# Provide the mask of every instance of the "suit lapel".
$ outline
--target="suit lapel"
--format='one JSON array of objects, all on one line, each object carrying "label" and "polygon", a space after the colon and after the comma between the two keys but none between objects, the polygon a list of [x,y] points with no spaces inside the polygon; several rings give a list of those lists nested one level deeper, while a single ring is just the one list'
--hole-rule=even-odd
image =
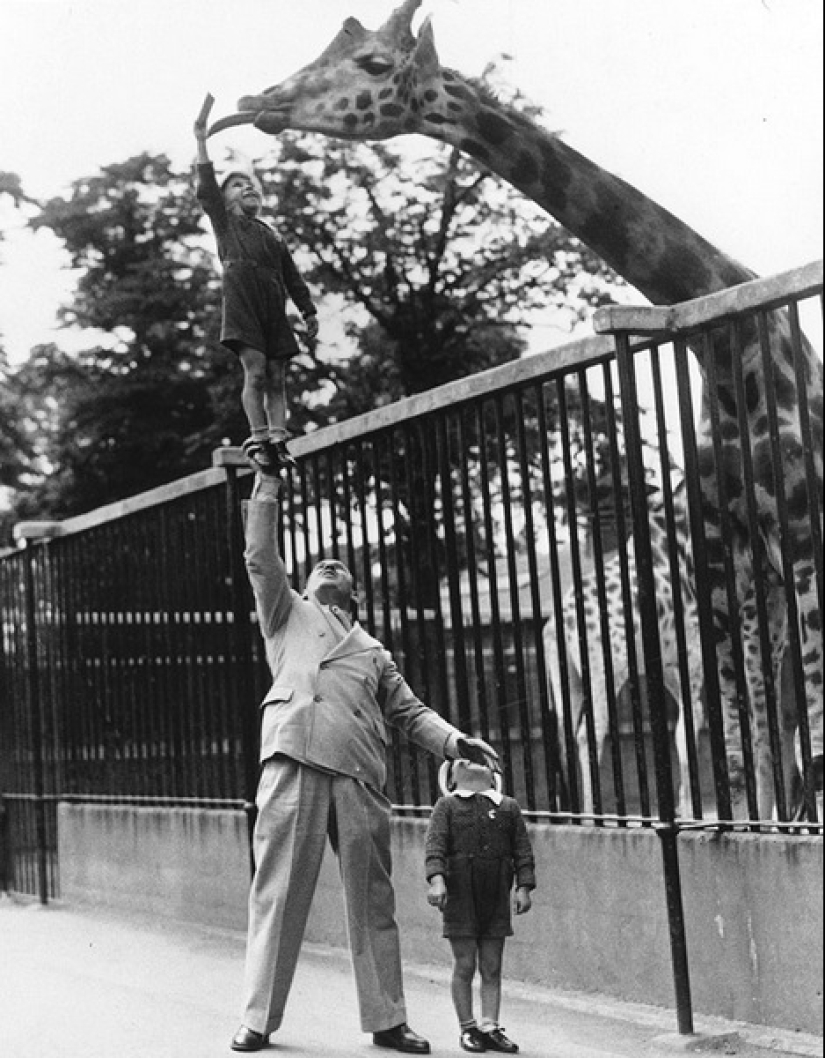
[{"label": "suit lapel", "polygon": [[355,624],[351,630],[340,640],[326,656],[324,661],[374,649],[383,649],[381,643],[368,634],[360,625]]}]

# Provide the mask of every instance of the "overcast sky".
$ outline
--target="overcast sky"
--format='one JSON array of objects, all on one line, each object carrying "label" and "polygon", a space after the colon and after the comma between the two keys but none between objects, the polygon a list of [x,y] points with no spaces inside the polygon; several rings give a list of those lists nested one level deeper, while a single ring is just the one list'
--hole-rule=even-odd
[{"label": "overcast sky", "polygon": [[[422,12],[431,14],[442,63],[473,77],[502,52],[509,54],[508,79],[547,110],[547,123],[573,146],[661,202],[721,248],[762,275],[794,267],[822,257],[822,0],[424,0]],[[396,5],[391,0],[0,0],[0,169],[18,173],[28,194],[44,198],[65,192],[72,181],[143,151],[167,153],[178,166],[193,160],[192,120],[207,89],[216,96],[214,117],[232,111],[239,96],[264,89],[316,57],[349,14],[375,29]],[[33,344],[54,339],[54,310],[72,287],[55,239],[18,230],[21,221],[5,209],[0,216],[7,240],[0,247],[0,336],[12,358],[25,357]],[[268,141],[259,131],[246,128],[224,133],[221,141],[253,158],[266,152]]]}]

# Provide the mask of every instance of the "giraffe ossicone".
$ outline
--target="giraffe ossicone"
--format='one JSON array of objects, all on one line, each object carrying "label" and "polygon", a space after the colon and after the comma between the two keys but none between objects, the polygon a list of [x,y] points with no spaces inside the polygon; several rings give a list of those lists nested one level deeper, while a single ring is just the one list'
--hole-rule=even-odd
[{"label": "giraffe ossicone", "polygon": [[[773,667],[777,687],[782,650],[787,636],[788,593],[793,593],[805,686],[796,689],[798,716],[807,715],[807,742],[803,754],[808,805],[813,805],[813,788],[821,799],[823,742],[823,660],[821,614],[821,565],[818,573],[812,540],[821,539],[823,364],[806,341],[801,341],[801,361],[795,364],[788,315],[775,311],[766,315],[770,365],[755,326],[736,350],[731,336],[696,350],[705,383],[698,458],[719,674],[719,686],[734,817],[748,815],[735,659],[737,611],[744,614],[740,629],[754,732],[759,818],[767,818],[773,802],[772,754],[765,719],[765,670]],[[319,57],[279,84],[240,100],[238,112],[214,123],[209,133],[248,123],[271,135],[290,129],[361,141],[418,133],[458,148],[540,205],[654,304],[670,304],[700,297],[754,278],[754,273],[721,251],[651,198],[600,166],[515,109],[492,97],[480,84],[440,65],[429,18],[414,32],[412,22],[422,0],[405,0],[376,31],[350,17]],[[761,583],[769,585],[768,659],[751,617]],[[747,406],[739,411],[734,355],[740,360]],[[712,437],[708,386],[714,387],[720,438]],[[770,437],[769,393],[778,408],[778,445]],[[724,569],[730,555],[735,573],[734,598],[728,593]],[[775,562],[779,554],[790,555],[792,584]],[[754,467],[752,498],[745,496],[746,461]],[[809,476],[803,452],[812,447],[815,472]],[[717,471],[724,467],[726,495],[721,503]],[[782,487],[788,497],[786,527],[782,527]],[[813,535],[811,520],[819,518],[819,537]]]}]

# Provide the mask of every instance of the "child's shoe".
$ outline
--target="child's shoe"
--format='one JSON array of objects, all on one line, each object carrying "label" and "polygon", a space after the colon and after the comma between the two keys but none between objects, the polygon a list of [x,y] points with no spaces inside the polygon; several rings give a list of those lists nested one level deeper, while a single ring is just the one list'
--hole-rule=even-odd
[{"label": "child's shoe", "polygon": [[515,1043],[508,1039],[500,1027],[489,1030],[479,1030],[479,1034],[483,1038],[486,1050],[513,1054],[518,1052],[519,1048]]},{"label": "child's shoe", "polygon": [[267,474],[277,474],[280,468],[278,461],[270,450],[266,442],[250,437],[242,443],[242,450],[248,461],[258,470]]},{"label": "child's shoe", "polygon": [[474,1053],[480,1053],[484,1052],[488,1049],[484,1033],[476,1026],[474,1025],[462,1031],[460,1037],[460,1045],[463,1050]]},{"label": "child's shoe", "polygon": [[280,467],[292,469],[297,469],[297,462],[288,450],[285,439],[270,439],[266,442],[266,446],[274,462]]}]

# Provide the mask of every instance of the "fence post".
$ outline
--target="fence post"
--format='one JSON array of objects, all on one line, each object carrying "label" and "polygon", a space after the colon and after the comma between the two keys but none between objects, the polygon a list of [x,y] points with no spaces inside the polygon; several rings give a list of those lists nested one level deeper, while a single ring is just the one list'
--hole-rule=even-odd
[{"label": "fence post", "polygon": [[255,682],[253,677],[252,624],[250,620],[249,594],[246,589],[247,579],[244,555],[243,511],[238,484],[238,468],[247,466],[246,460],[238,455],[234,449],[223,448],[213,451],[213,465],[222,467],[226,474],[226,516],[230,587],[233,619],[233,648],[238,674],[238,695],[242,719],[243,785],[244,811],[246,815],[249,847],[250,873],[254,874],[253,836],[257,812],[255,802],[259,773],[259,715],[255,698]]},{"label": "fence post", "polygon": [[49,522],[20,522],[14,528],[15,539],[25,544],[24,604],[26,635],[26,681],[32,760],[32,775],[34,806],[38,892],[40,903],[45,906],[48,902],[48,853],[45,794],[45,771],[43,749],[43,724],[38,651],[38,642],[35,585],[35,560],[33,542],[38,540],[47,542],[59,532],[59,523]]},{"label": "fence post", "polygon": [[678,841],[664,678],[656,606],[653,560],[649,533],[646,488],[633,358],[628,332],[615,330],[615,336],[623,426],[625,436],[639,598],[639,606],[651,729],[653,743],[659,819],[662,823],[656,828],[661,843],[678,1031],[685,1036],[693,1033],[692,999],[678,853]]}]

